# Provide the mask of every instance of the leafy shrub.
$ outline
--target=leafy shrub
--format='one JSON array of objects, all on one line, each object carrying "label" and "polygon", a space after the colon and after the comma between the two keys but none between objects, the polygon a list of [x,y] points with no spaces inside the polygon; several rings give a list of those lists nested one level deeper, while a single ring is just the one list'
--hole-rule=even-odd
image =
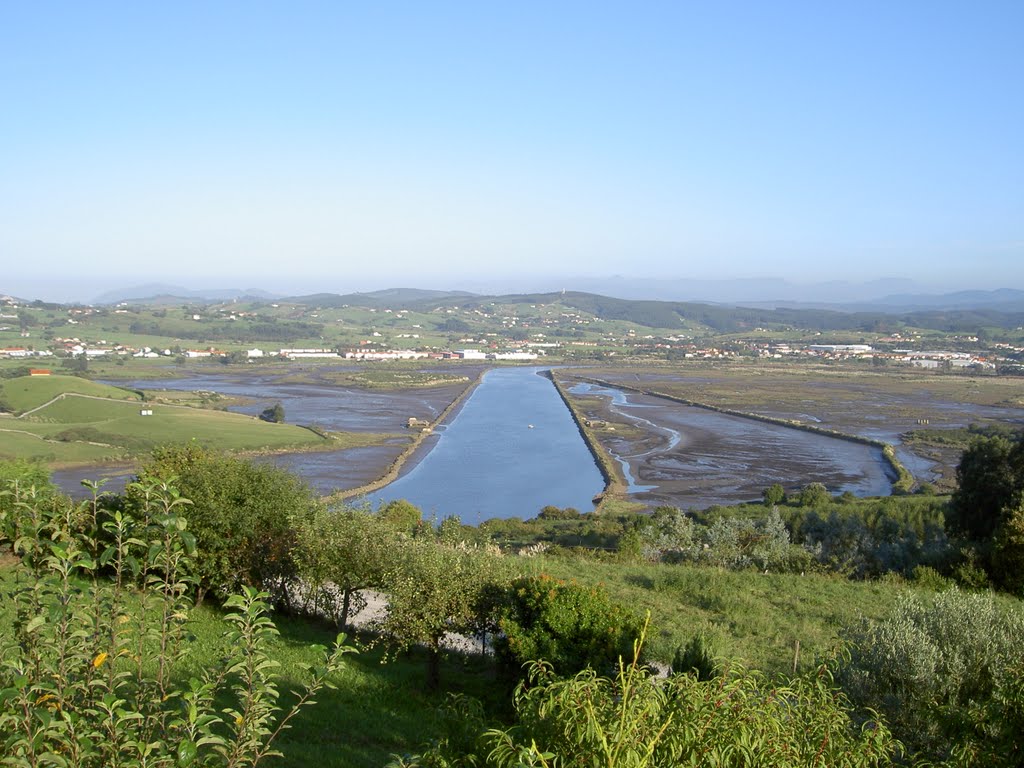
[{"label": "leafy shrub", "polygon": [[840,663],[838,678],[853,701],[860,706],[878,708],[886,715],[896,735],[913,750],[933,757],[946,758],[957,744],[979,733],[1000,729],[1002,723],[990,721],[996,703],[1013,697],[1015,671],[1024,667],[1024,611],[999,609],[990,595],[968,594],[953,588],[924,600],[912,594],[902,596],[890,618],[878,623],[863,623],[846,633],[850,656]]},{"label": "leafy shrub", "polygon": [[51,482],[49,471],[40,463],[21,460],[0,461],[0,543],[6,541],[12,545],[22,534],[24,526],[35,513],[36,506],[46,501],[52,501],[58,496],[57,489]]},{"label": "leafy shrub", "polygon": [[768,507],[772,507],[786,502],[786,492],[783,486],[776,482],[765,489],[762,493],[763,504]]},{"label": "leafy shrub", "polygon": [[265,409],[260,413],[259,417],[261,420],[273,423],[283,423],[285,420],[285,412],[283,406],[280,402],[274,403],[276,404]]},{"label": "leafy shrub", "polygon": [[915,566],[940,563],[950,556],[949,540],[944,529],[945,517],[942,502],[924,499],[890,498],[867,505],[833,505],[829,508],[787,510],[788,521],[795,542],[802,544],[824,567],[858,578],[877,577],[889,571],[909,575]]},{"label": "leafy shrub", "polygon": [[498,609],[498,625],[503,634],[496,639],[495,648],[499,661],[508,671],[520,670],[525,663],[542,659],[549,663],[561,674],[571,674],[588,667],[603,670],[609,669],[619,657],[628,654],[641,629],[641,620],[622,606],[612,602],[604,590],[554,579],[544,574],[536,577],[526,577],[515,580],[507,590]]},{"label": "leafy shrub", "polygon": [[789,533],[776,507],[765,516],[758,518],[719,516],[709,526],[699,525],[692,518],[675,509],[671,514],[656,515],[639,529],[639,549],[646,560],[669,562],[690,562],[732,569],[754,568],[781,571],[803,571],[812,563],[811,556],[800,548],[791,546]]},{"label": "leafy shrub", "polygon": [[936,570],[928,566],[918,566],[913,569],[912,576],[914,581],[919,587],[937,592],[946,590],[952,586],[952,582],[948,579],[944,577]]},{"label": "leafy shrub", "polygon": [[831,495],[823,484],[819,482],[812,482],[801,489],[798,499],[800,507],[818,507],[829,503],[832,499]]},{"label": "leafy shrub", "polygon": [[580,517],[580,512],[573,507],[567,507],[563,509],[553,505],[547,505],[540,510],[537,517],[542,520],[572,520]]},{"label": "leafy shrub", "polygon": [[993,542],[992,561],[993,578],[1000,587],[1019,597],[1024,597],[1024,502],[1007,512],[1005,518],[998,528]]},{"label": "leafy shrub", "polygon": [[588,668],[565,680],[554,675],[550,666],[536,661],[514,695],[518,723],[508,730],[487,730],[466,750],[466,739],[452,739],[424,755],[392,764],[396,766],[489,766],[495,768],[538,768],[550,766],[602,766],[606,768],[676,768],[683,765],[776,768],[799,766],[847,768],[889,765],[896,746],[885,726],[874,721],[857,728],[852,721],[847,704],[826,671],[779,686],[758,674],[741,670],[705,682],[692,675],[676,675],[661,681],[650,680],[637,660],[640,651],[635,646],[631,665],[620,662],[615,677],[605,677]]},{"label": "leafy shrub", "polygon": [[[313,513],[318,503],[310,489],[294,475],[270,465],[260,465],[190,444],[186,446],[159,448],[141,469],[140,477],[174,482],[180,493],[192,501],[181,512],[197,542],[197,596],[200,600],[209,591],[222,598],[244,584],[272,590],[276,602],[284,598],[283,586],[295,575],[293,518],[304,519]],[[130,508],[149,503],[143,494],[148,484],[136,484],[125,494]]]},{"label": "leafy shrub", "polygon": [[955,530],[974,540],[985,540],[992,537],[1009,508],[1017,504],[1024,489],[1024,441],[1008,439],[1002,436],[977,437],[963,453],[957,469],[957,489],[952,497],[950,522]]},{"label": "leafy shrub", "polygon": [[276,631],[267,616],[266,594],[250,589],[227,600],[225,664],[183,684],[179,665],[189,651],[186,629],[189,586],[193,577],[194,541],[178,511],[188,504],[168,485],[153,485],[141,495],[147,500],[134,517],[116,511],[104,525],[110,544],[103,548],[76,523],[92,521],[89,515],[75,515],[76,504],[44,505],[26,516],[48,532],[45,547],[22,536],[13,547],[21,562],[0,585],[0,595],[10,607],[12,621],[0,629],[0,758],[5,765],[141,768],[145,766],[250,766],[275,753],[270,744],[297,711],[311,703],[348,650],[339,642],[290,711],[282,712],[266,644]]},{"label": "leafy shrub", "polygon": [[716,676],[718,665],[715,658],[715,654],[706,636],[698,633],[686,645],[679,648],[674,655],[671,667],[673,674],[694,674],[698,680],[709,680]]}]

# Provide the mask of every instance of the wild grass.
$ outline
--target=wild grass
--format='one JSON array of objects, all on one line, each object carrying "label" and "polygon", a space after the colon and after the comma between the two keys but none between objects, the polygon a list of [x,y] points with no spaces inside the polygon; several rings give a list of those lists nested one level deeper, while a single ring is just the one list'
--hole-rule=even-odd
[{"label": "wild grass", "polygon": [[653,629],[647,650],[652,658],[669,663],[677,648],[702,632],[720,656],[736,660],[771,674],[791,672],[796,641],[800,641],[800,669],[806,669],[816,657],[828,655],[836,645],[841,629],[863,617],[878,619],[888,614],[901,590],[913,587],[886,581],[855,582],[836,576],[813,574],[766,574],[755,571],[736,571],[684,565],[654,564],[629,565],[568,557],[540,557],[526,561],[531,572],[546,572],[558,578],[573,579],[589,584],[602,584],[615,598],[642,614],[650,610]]}]

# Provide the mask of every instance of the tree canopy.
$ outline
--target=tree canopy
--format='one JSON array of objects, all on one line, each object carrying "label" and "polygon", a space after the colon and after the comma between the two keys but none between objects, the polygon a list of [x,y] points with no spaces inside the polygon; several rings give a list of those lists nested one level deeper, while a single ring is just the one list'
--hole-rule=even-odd
[{"label": "tree canopy", "polygon": [[964,451],[957,469],[958,488],[952,497],[950,523],[955,530],[973,540],[982,541],[990,539],[1011,509],[1019,505],[1024,487],[1024,443],[1019,439],[1012,440],[1002,436],[979,437]]},{"label": "tree canopy", "polygon": [[[140,470],[140,476],[174,481],[179,493],[193,502],[180,512],[197,542],[198,598],[210,590],[222,597],[243,585],[278,588],[282,579],[294,574],[293,547],[294,533],[293,518],[304,519],[313,513],[319,503],[308,486],[293,474],[269,465],[257,464],[190,444],[185,446],[158,448]],[[140,504],[139,491],[129,489],[129,504]]]}]

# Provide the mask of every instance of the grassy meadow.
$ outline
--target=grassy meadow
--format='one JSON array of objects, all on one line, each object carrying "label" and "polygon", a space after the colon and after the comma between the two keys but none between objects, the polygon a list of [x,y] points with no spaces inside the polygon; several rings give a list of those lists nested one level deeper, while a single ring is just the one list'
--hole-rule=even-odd
[{"label": "grassy meadow", "polygon": [[0,403],[17,415],[41,406],[61,395],[75,394],[112,400],[123,400],[138,401],[142,399],[138,393],[73,376],[52,375],[48,376],[24,376],[0,381]]},{"label": "grassy meadow", "polygon": [[889,613],[900,590],[912,587],[876,581],[853,581],[837,576],[818,574],[776,574],[668,564],[625,565],[620,563],[545,557],[530,562],[530,568],[559,578],[603,586],[617,600],[641,614],[650,611],[652,624],[647,650],[650,658],[669,663],[676,649],[694,636],[702,633],[720,656],[772,674],[791,672],[796,640],[800,643],[801,672],[818,657],[824,657],[836,647],[840,630],[864,617],[878,620]]},{"label": "grassy meadow", "polygon": [[[73,377],[53,376],[10,379],[0,384],[0,397],[12,410],[26,415],[0,419],[0,433],[4,436],[0,457],[32,459],[65,463],[124,459],[147,452],[157,445],[194,442],[223,450],[253,452],[292,449],[344,448],[377,443],[380,438],[375,435],[345,435],[335,439],[292,424],[270,423],[242,414],[158,403],[144,403],[137,393]],[[152,415],[142,415],[145,408]]]}]

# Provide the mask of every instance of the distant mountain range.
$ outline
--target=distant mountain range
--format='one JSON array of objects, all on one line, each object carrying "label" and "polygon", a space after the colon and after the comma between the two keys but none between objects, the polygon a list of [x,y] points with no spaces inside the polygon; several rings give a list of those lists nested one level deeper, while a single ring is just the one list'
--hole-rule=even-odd
[{"label": "distant mountain range", "polygon": [[[1024,290],[1005,288],[994,290],[972,290],[938,294],[923,292],[913,281],[892,279],[860,283],[832,282],[801,286],[779,279],[750,279],[714,281],[658,280],[627,278],[581,278],[560,289],[626,300],[699,303],[763,309],[813,309],[846,312],[880,312],[896,314],[926,311],[982,310],[1012,313],[1024,311]],[[396,305],[448,299],[466,299],[474,296],[555,294],[559,289],[550,286],[526,291],[497,283],[488,285],[489,291],[445,290],[398,288],[342,294],[324,293],[291,296],[255,288],[190,289],[175,285],[155,283],[108,291],[96,297],[93,303],[103,305],[123,302],[178,303],[182,301],[281,300],[320,306],[362,305],[371,306]]]},{"label": "distant mountain range", "polygon": [[181,303],[175,300],[225,301],[240,299],[272,300],[281,298],[281,294],[275,294],[257,288],[241,289],[232,288],[224,289],[204,289],[194,290],[174,285],[155,283],[108,291],[96,297],[92,303],[99,305],[117,304],[123,302]]},{"label": "distant mountain range", "polygon": [[638,314],[651,320],[656,317],[668,322],[660,327],[675,327],[681,318],[706,320],[730,307],[732,317],[745,317],[751,322],[785,322],[799,319],[804,311],[822,321],[824,313],[855,315],[862,323],[878,317],[913,315],[928,326],[936,323],[963,326],[971,324],[1011,325],[1024,311],[1024,290],[1005,288],[993,290],[969,290],[937,294],[920,290],[916,284],[905,280],[883,280],[860,284],[832,282],[800,287],[783,280],[667,281],[621,278],[582,278],[566,290],[476,292],[464,290],[435,290],[400,288],[342,294],[324,293],[290,296],[257,288],[222,288],[192,289],[172,284],[154,283],[107,291],[95,298],[93,304],[108,305],[124,302],[170,305],[201,302],[250,301],[262,302],[285,301],[323,307],[350,305],[375,307],[432,306],[501,300],[540,301],[559,300],[589,311],[593,308],[618,316]]},{"label": "distant mountain range", "polygon": [[363,293],[339,294],[321,293],[303,296],[287,297],[287,301],[313,306],[326,307],[357,306],[376,307],[403,306],[425,302],[443,302],[447,300],[460,300],[477,297],[479,295],[463,291],[447,291],[401,288],[395,288]]}]

